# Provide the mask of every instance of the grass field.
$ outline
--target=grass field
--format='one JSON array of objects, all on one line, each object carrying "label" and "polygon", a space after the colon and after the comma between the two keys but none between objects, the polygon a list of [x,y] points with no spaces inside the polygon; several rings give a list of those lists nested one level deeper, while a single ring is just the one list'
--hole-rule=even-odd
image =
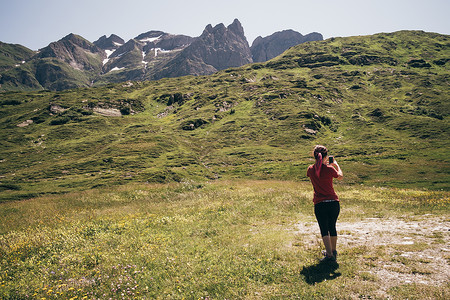
[{"label": "grass field", "polygon": [[322,246],[313,212],[312,191],[309,183],[288,181],[220,180],[211,182],[186,182],[166,184],[130,184],[107,189],[97,189],[0,204],[0,298],[5,299],[292,299],[450,299],[449,272],[450,246],[449,192],[371,187],[338,183],[336,189],[341,199],[341,213],[338,223],[338,264],[324,265],[319,263]]}]

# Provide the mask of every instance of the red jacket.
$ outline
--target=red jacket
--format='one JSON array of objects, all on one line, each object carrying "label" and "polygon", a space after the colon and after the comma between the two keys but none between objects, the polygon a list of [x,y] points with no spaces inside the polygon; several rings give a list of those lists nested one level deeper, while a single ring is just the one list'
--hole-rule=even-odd
[{"label": "red jacket", "polygon": [[338,173],[334,167],[327,165],[323,164],[321,168],[320,175],[318,179],[315,172],[314,165],[309,166],[307,171],[307,175],[310,179],[314,189],[314,196],[313,201],[315,205],[325,200],[335,200],[339,201],[338,197],[334,190],[333,185],[333,178],[338,178]]}]

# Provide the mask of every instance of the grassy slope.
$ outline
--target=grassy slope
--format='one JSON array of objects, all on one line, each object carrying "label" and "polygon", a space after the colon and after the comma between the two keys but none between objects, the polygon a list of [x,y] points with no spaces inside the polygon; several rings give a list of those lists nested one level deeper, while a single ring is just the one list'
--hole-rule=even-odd
[{"label": "grassy slope", "polygon": [[7,70],[13,68],[17,65],[23,64],[21,63],[31,58],[35,53],[35,52],[25,47],[20,45],[10,44],[0,42],[0,71]]},{"label": "grassy slope", "polygon": [[[438,189],[448,189],[450,160],[444,153],[448,146],[448,64],[438,63],[449,56],[448,36],[418,32],[399,32],[393,34],[333,39],[293,47],[281,56],[263,64],[254,64],[227,70],[205,77],[186,77],[149,82],[136,82],[131,86],[122,83],[95,88],[54,92],[8,93],[0,94],[1,107],[0,112],[1,143],[0,148],[1,197],[2,201],[45,193],[56,193],[135,181],[142,182],[158,182],[223,178],[288,179],[305,180],[305,168],[311,163],[310,154],[313,145],[320,143],[328,146],[345,171],[347,183]],[[104,107],[127,108],[140,113],[121,117],[106,117],[91,113],[90,107]],[[50,104],[57,104],[69,110],[49,115]],[[29,119],[36,121],[27,127],[15,126]],[[416,67],[424,62],[430,65],[425,68]]]}]

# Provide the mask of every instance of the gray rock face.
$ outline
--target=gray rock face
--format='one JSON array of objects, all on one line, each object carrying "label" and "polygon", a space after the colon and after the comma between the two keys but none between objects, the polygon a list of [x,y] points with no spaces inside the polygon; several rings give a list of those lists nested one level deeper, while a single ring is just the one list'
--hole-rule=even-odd
[{"label": "gray rock face", "polygon": [[219,71],[231,67],[238,67],[253,62],[250,49],[241,24],[236,18],[233,23],[226,28],[222,23],[213,28],[209,24],[205,29],[203,33],[198,40],[191,45],[191,49],[187,49],[195,53],[207,64],[212,66]]},{"label": "gray rock face", "polygon": [[290,30],[284,30],[263,38],[260,35],[252,44],[251,49],[252,57],[254,62],[264,62],[273,58],[281,54],[285,51],[291,47],[305,42],[312,41],[318,41],[323,40],[323,36],[319,33],[311,33],[304,36],[296,31]]},{"label": "gray rock face", "polygon": [[231,67],[238,67],[253,62],[249,46],[241,24],[236,18],[233,23],[226,28],[223,24],[219,24],[214,27],[210,25],[206,26],[201,36],[196,39],[171,62],[163,72],[157,73],[156,78],[190,75],[206,75]]}]

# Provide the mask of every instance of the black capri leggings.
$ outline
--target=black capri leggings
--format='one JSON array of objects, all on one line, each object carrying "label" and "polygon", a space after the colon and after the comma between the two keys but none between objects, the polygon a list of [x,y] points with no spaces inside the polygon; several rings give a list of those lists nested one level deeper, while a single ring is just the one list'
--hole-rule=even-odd
[{"label": "black capri leggings", "polygon": [[323,202],[319,203],[314,206],[314,212],[320,228],[321,236],[337,236],[336,225],[337,219],[339,215],[340,211],[340,205],[338,201],[331,202]]}]

